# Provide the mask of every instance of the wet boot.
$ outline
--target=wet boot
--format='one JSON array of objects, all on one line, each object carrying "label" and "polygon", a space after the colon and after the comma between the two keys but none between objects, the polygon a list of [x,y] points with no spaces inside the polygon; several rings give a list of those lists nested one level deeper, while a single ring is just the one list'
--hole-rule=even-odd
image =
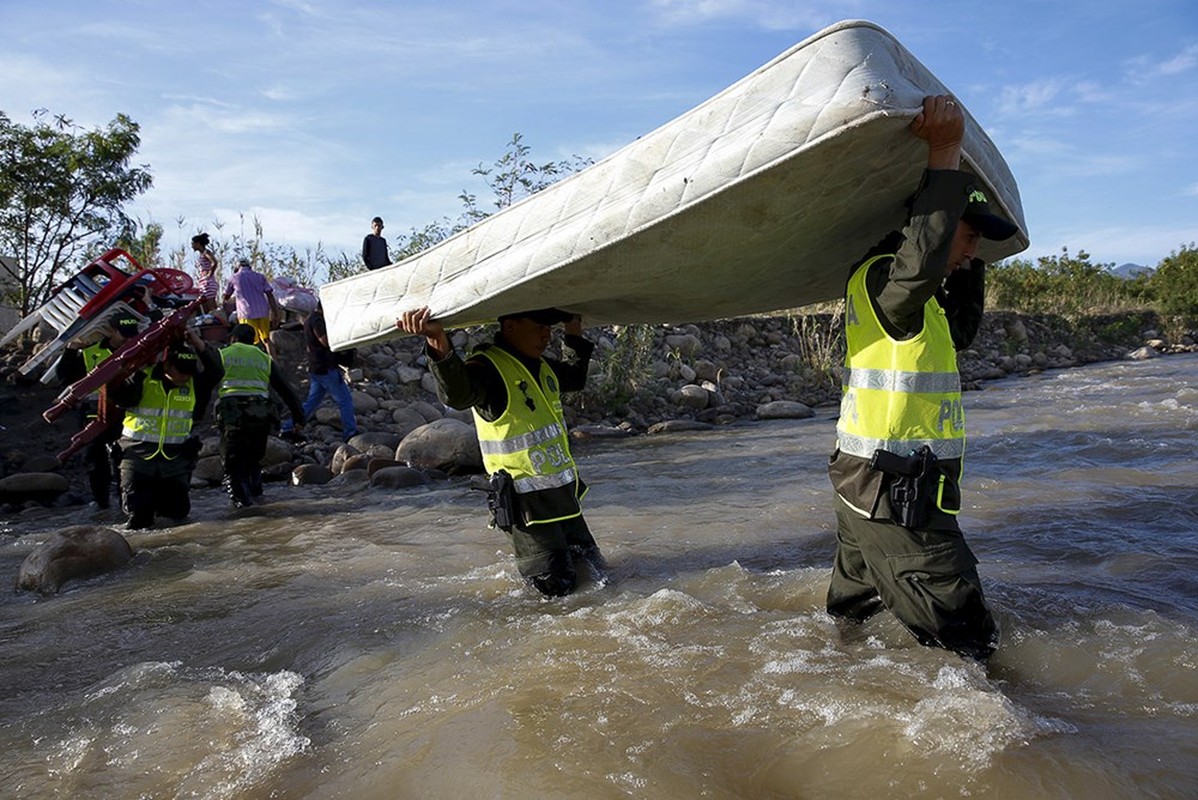
[{"label": "wet boot", "polygon": [[239,509],[248,507],[253,505],[253,501],[243,478],[235,472],[226,472],[222,479],[222,484],[230,496],[233,506]]}]

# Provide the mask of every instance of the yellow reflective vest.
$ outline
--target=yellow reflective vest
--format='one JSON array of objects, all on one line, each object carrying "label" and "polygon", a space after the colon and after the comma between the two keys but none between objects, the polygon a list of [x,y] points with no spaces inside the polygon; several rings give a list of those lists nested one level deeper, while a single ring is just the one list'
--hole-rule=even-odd
[{"label": "yellow reflective vest", "polygon": [[[96,342],[83,349],[80,353],[84,364],[85,373],[89,373],[108,358],[112,355],[112,350],[101,342]],[[100,393],[99,387],[89,392],[88,399],[94,401],[98,400]],[[90,417],[95,417],[93,413]]]},{"label": "yellow reflective vest", "polygon": [[962,459],[965,441],[965,424],[956,354],[945,312],[933,296],[923,308],[923,326],[919,333],[908,340],[891,339],[882,326],[867,291],[866,279],[870,266],[878,260],[894,256],[882,255],[866,261],[851,275],[846,292],[846,355],[841,411],[837,429],[837,443],[841,452],[868,459],[880,448],[902,457],[926,444],[939,460]]},{"label": "yellow reflective vest", "polygon": [[189,379],[184,386],[175,386],[165,378],[153,378],[152,369],[147,369],[138,406],[126,409],[121,436],[139,442],[157,443],[157,450],[146,458],[152,458],[160,454],[169,459],[162,448],[166,445],[180,445],[190,436],[195,405],[194,379]]},{"label": "yellow reflective vest", "polygon": [[585,493],[570,451],[557,379],[549,365],[541,361],[538,375],[534,377],[520,360],[500,347],[479,348],[474,354],[488,359],[498,370],[507,388],[507,404],[502,414],[493,421],[486,420],[474,408],[474,417],[485,469],[490,475],[502,470],[511,475],[520,503],[524,524],[550,523],[582,515],[580,499]]},{"label": "yellow reflective vest", "polygon": [[269,356],[256,346],[239,342],[235,342],[222,349],[220,355],[224,371],[224,376],[219,391],[219,397],[238,396],[247,396],[268,397],[271,362]]}]

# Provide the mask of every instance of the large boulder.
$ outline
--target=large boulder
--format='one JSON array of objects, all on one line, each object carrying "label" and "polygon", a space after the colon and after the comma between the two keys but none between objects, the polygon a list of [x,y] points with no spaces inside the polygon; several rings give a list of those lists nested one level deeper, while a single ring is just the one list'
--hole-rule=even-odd
[{"label": "large boulder", "polygon": [[396,452],[396,460],[420,470],[435,469],[451,474],[477,473],[482,471],[482,455],[473,426],[459,420],[446,417],[426,424],[416,429],[401,442]]},{"label": "large boulder", "polygon": [[293,449],[290,443],[276,436],[268,436],[265,451],[261,464],[264,469],[281,464],[290,464],[293,458]]},{"label": "large boulder", "polygon": [[36,591],[47,595],[56,593],[64,583],[70,580],[86,578],[112,570],[124,565],[133,557],[133,551],[127,540],[117,532],[103,527],[81,525],[64,529],[55,533],[27,556],[20,568],[16,584],[17,591]]},{"label": "large boulder", "polygon": [[21,504],[29,500],[48,505],[69,489],[69,482],[63,475],[50,472],[27,472],[14,474],[0,480],[0,503]]}]

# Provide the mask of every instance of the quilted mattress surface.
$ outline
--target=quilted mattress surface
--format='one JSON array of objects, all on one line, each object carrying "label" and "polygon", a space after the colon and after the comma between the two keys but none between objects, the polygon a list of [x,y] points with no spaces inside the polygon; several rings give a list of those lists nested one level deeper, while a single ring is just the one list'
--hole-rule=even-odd
[{"label": "quilted mattress surface", "polygon": [[[916,187],[926,162],[926,145],[905,129],[927,95],[950,91],[886,31],[867,21],[846,21],[815,34],[710,99],[604,159],[400,263],[324,285],[320,290],[332,347],[342,349],[397,337],[396,318],[401,311],[428,304],[436,318],[453,327],[486,322],[511,311],[554,306],[581,314],[585,325],[703,321],[790,308],[841,297],[849,268],[870,246],[904,222],[904,202]],[[997,211],[1018,225],[1020,231],[1007,242],[983,242],[979,255],[990,262],[1019,252],[1029,245],[1017,185],[999,152],[966,109],[963,168],[976,174]]]}]

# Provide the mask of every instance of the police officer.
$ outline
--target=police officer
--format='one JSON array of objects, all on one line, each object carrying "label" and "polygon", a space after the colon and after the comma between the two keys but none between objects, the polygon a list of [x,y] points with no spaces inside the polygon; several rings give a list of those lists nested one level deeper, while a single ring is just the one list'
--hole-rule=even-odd
[{"label": "police officer", "polygon": [[120,467],[122,500],[129,530],[149,528],[158,514],[181,520],[190,513],[189,481],[199,450],[199,440],[191,435],[194,421],[201,419],[222,372],[220,361],[190,328],[186,335],[192,346],[179,342],[172,344],[161,362],[108,385],[109,399],[125,410],[120,441],[122,456]]},{"label": "police officer", "polygon": [[[64,353],[57,372],[64,383],[70,384],[84,377],[114,353],[128,340],[139,333],[139,319],[128,312],[117,312],[107,321],[107,334],[97,341],[80,348],[72,344]],[[110,504],[110,489],[116,465],[119,464],[119,449],[116,443],[121,433],[122,419],[119,414],[113,413],[104,432],[90,441],[84,452],[84,460],[93,500],[98,509],[108,509]],[[80,428],[85,427],[98,417],[99,389],[93,391],[80,407]]]},{"label": "police officer", "polygon": [[216,409],[216,415],[221,435],[220,449],[223,467],[223,482],[235,507],[241,508],[254,504],[254,498],[262,494],[261,460],[264,455],[269,434],[278,420],[274,404],[270,397],[270,389],[274,389],[287,405],[296,429],[302,427],[303,411],[298,399],[269,356],[254,345],[255,331],[250,325],[242,323],[234,326],[230,334],[232,342],[220,351],[224,374],[220,385]]},{"label": "police officer", "polygon": [[912,203],[906,228],[892,235],[855,267],[846,285],[846,374],[835,450],[829,462],[829,475],[837,494],[838,545],[826,604],[830,615],[860,622],[886,607],[910,630],[921,644],[946,648],[971,658],[987,658],[997,644],[997,627],[984,598],[973,555],[956,521],[960,506],[959,481],[964,450],[964,424],[955,349],[969,346],[981,322],[984,294],[984,263],[974,257],[980,238],[1003,240],[1016,233],[1016,226],[994,213],[972,175],[959,169],[964,113],[949,96],[927,97],[909,129],[928,144],[927,168]]},{"label": "police officer", "polygon": [[[499,317],[500,330],[493,344],[480,346],[464,363],[455,353],[441,324],[431,318],[428,307],[405,312],[395,324],[405,332],[425,336],[430,367],[437,380],[439,397],[445,404],[458,409],[472,408],[486,472],[510,479],[514,495],[513,522],[509,531],[520,574],[546,597],[570,594],[576,588],[578,562],[589,564],[600,576],[605,566],[603,558],[582,515],[581,500],[587,490],[569,450],[568,436],[562,413],[561,392],[582,390],[594,345],[582,336],[581,318],[556,309],[526,311]],[[569,362],[543,357],[556,323],[565,323],[565,346],[574,356]]]}]

